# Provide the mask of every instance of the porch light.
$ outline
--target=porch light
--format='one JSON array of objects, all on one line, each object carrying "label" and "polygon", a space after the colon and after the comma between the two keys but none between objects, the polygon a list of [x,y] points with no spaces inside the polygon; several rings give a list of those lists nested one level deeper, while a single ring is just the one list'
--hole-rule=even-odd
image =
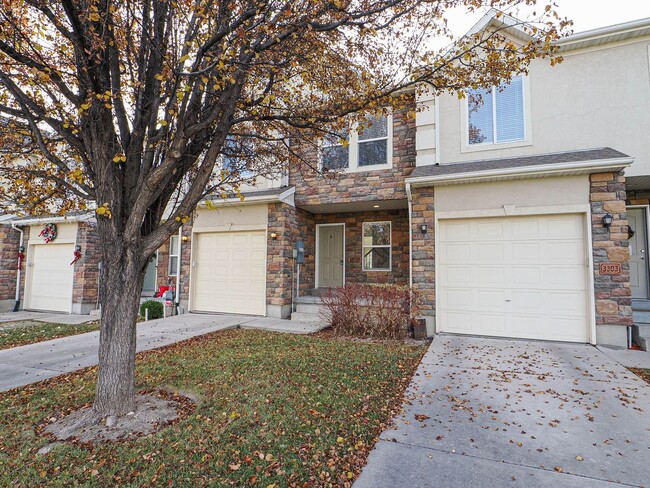
[{"label": "porch light", "polygon": [[274,240],[277,239],[277,233],[273,232],[270,233],[270,238]]},{"label": "porch light", "polygon": [[422,224],[420,225],[420,229],[422,233],[422,234],[426,234],[428,230],[428,225],[426,224]]},{"label": "porch light", "polygon": [[25,251],[25,247],[23,246],[19,246],[19,253],[24,254]]},{"label": "porch light", "polygon": [[187,242],[189,239],[189,237],[185,235],[184,236],[183,235],[181,239],[182,241],[183,242]]},{"label": "porch light", "polygon": [[610,214],[608,213],[602,217],[602,223],[604,228],[609,229],[611,225],[613,220],[613,216]]},{"label": "porch light", "polygon": [[81,250],[81,246],[79,245],[75,245],[75,252],[80,252]]},{"label": "porch light", "polygon": [[373,208],[378,208],[381,206],[379,205],[373,205]]}]

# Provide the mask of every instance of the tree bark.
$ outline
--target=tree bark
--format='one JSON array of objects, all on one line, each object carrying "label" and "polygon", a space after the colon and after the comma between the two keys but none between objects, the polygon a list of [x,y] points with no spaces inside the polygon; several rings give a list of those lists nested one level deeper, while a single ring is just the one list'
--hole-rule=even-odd
[{"label": "tree bark", "polygon": [[103,246],[103,264],[101,273],[100,292],[102,307],[99,352],[99,367],[95,401],[93,407],[94,412],[100,419],[110,416],[122,416],[134,410],[135,402],[135,365],[137,316],[146,267],[141,262],[139,250],[124,246],[120,249]]}]

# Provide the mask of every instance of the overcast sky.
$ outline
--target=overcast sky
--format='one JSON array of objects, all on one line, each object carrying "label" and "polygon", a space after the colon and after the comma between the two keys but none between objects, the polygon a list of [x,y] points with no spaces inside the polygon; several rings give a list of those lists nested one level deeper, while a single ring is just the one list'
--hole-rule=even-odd
[{"label": "overcast sky", "polygon": [[[574,21],[573,32],[579,32],[638,19],[650,17],[650,0],[556,0],[558,7],[558,12]],[[469,16],[464,10],[456,9],[447,16],[455,35],[462,35],[472,27],[482,16],[479,12]],[[538,0],[538,4],[543,6],[546,2]],[[526,17],[527,10],[523,10],[522,17]],[[510,12],[516,17],[517,11]]]}]

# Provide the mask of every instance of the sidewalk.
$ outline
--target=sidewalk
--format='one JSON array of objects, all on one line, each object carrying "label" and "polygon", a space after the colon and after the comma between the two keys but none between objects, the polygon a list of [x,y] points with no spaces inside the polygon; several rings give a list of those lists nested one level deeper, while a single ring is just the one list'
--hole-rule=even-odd
[{"label": "sidewalk", "polygon": [[[95,331],[0,351],[0,392],[98,364],[99,331]],[[324,328],[325,324],[314,322],[307,323],[271,318],[234,315],[186,314],[172,317],[140,323],[137,328],[137,352],[157,348],[216,331],[239,327],[244,328],[303,334],[316,332]]]}]

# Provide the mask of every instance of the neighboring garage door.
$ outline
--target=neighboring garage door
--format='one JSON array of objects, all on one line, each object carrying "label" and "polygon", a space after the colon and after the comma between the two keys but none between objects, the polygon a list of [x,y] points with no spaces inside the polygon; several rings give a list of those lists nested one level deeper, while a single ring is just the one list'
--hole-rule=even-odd
[{"label": "neighboring garage door", "polygon": [[579,215],[544,216],[443,220],[439,222],[438,283],[439,313],[438,327],[442,332],[579,342],[588,342],[589,332],[584,226],[583,217]]},{"label": "neighboring garage door", "polygon": [[255,231],[253,232],[221,232],[196,234],[194,239],[192,281],[193,297],[192,310],[197,311],[235,313],[258,315],[266,315],[266,231]]},{"label": "neighboring garage door", "polygon": [[71,312],[74,270],[74,266],[69,266],[74,256],[74,244],[62,244],[50,243],[30,246],[31,258],[28,293],[26,308],[35,310]]}]

